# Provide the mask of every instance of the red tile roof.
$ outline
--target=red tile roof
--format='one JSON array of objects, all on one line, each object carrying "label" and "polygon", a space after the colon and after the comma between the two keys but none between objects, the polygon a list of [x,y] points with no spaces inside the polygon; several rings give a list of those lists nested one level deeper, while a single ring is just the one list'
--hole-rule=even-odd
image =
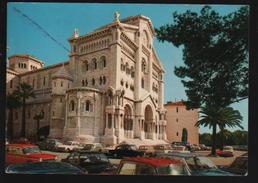
[{"label": "red tile roof", "polygon": [[174,102],[170,101],[165,104],[165,106],[185,106],[182,100],[180,101],[178,101]]}]

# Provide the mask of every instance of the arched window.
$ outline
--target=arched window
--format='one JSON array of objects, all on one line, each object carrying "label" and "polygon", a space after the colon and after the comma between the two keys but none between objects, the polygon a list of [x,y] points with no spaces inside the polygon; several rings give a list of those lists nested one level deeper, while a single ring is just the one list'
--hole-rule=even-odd
[{"label": "arched window", "polygon": [[85,86],[89,85],[88,84],[87,78],[85,81]]},{"label": "arched window", "polygon": [[70,104],[70,110],[73,111],[75,110],[75,102],[72,100]]},{"label": "arched window", "polygon": [[112,114],[108,114],[108,128],[111,128],[112,126]]},{"label": "arched window", "polygon": [[107,77],[103,76],[103,84],[106,84],[106,78]]},{"label": "arched window", "polygon": [[92,78],[92,83],[93,87],[95,84],[95,80],[96,79]]},{"label": "arched window", "polygon": [[141,83],[142,88],[144,88],[144,78],[142,78]]},{"label": "arched window", "polygon": [[99,82],[100,86],[102,83],[102,77],[100,75]]},{"label": "arched window", "polygon": [[104,67],[106,67],[106,57],[104,56],[103,55],[100,59],[101,65]]},{"label": "arched window", "polygon": [[85,69],[87,72],[89,68],[88,64],[88,61],[85,61]]},{"label": "arched window", "polygon": [[93,58],[92,60],[94,70],[95,69],[97,69],[97,62],[96,58]]},{"label": "arched window", "polygon": [[92,111],[91,107],[91,103],[88,99],[86,102],[85,109],[85,111],[89,111],[87,112]]},{"label": "arched window", "polygon": [[124,71],[124,65],[122,57],[121,59],[121,64],[120,66],[121,68],[120,67],[121,71]]},{"label": "arched window", "polygon": [[26,64],[24,62],[24,68],[26,68]]}]

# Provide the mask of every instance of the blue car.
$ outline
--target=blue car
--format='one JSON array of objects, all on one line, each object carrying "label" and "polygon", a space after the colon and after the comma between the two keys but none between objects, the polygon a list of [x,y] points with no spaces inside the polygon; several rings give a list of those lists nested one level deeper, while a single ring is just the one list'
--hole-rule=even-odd
[{"label": "blue car", "polygon": [[206,157],[199,154],[193,153],[176,153],[172,152],[170,153],[159,153],[155,155],[158,157],[159,157],[171,159],[182,160],[186,165],[187,170],[189,173],[189,175],[198,176],[234,176],[236,175],[219,169],[213,162]]},{"label": "blue car", "polygon": [[80,175],[88,173],[79,168],[68,163],[62,162],[26,162],[28,163],[23,163],[13,164],[6,167],[5,172],[5,173],[12,174],[73,174]]}]

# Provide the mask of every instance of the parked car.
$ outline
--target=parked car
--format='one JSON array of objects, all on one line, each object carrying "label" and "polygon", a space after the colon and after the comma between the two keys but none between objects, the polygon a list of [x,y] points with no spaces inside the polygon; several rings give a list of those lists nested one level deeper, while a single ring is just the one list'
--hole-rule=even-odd
[{"label": "parked car", "polygon": [[229,166],[220,166],[219,168],[225,171],[236,174],[241,175],[246,175],[248,170],[248,156],[241,156],[237,157]]},{"label": "parked car", "polygon": [[138,150],[136,145],[130,144],[120,144],[122,145],[118,145],[114,150],[109,150],[109,156],[116,158],[131,157],[139,156],[143,156],[144,154],[144,152]]},{"label": "parked car", "polygon": [[153,146],[149,145],[140,145],[138,149],[140,151],[144,152],[146,156],[150,156],[151,157],[155,155],[155,151]]},{"label": "parked car", "polygon": [[79,148],[79,145],[80,143],[76,141],[68,141],[62,144],[58,144],[55,149],[56,151],[61,152],[72,152],[75,148]]},{"label": "parked car", "polygon": [[11,174],[73,174],[80,175],[86,174],[88,173],[79,168],[68,163],[62,162],[31,162],[27,163],[22,163],[11,165],[8,166],[5,170],[6,173]]},{"label": "parked car", "polygon": [[38,145],[41,150],[46,150],[55,151],[57,146],[62,145],[62,142],[58,139],[45,139],[45,140],[37,142],[36,144]]},{"label": "parked car", "polygon": [[204,151],[209,150],[209,146],[208,148],[205,144],[199,144],[199,147],[202,148],[200,149]]},{"label": "parked car", "polygon": [[194,151],[200,151],[202,149],[196,144],[192,144],[191,146],[191,150]]},{"label": "parked car", "polygon": [[74,151],[80,151],[78,150],[85,151],[100,152],[104,151],[103,150],[103,148],[102,144],[98,143],[91,143],[89,144],[79,144],[77,148],[76,146],[74,149]]},{"label": "parked car", "polygon": [[19,163],[27,162],[31,162],[50,161],[55,161],[57,158],[57,156],[53,154],[47,153],[42,153],[39,148],[38,146],[30,144],[10,144],[6,145],[6,160],[5,164],[7,165]]},{"label": "parked car", "polygon": [[172,148],[170,144],[160,144],[158,145],[154,145],[155,154],[156,153],[165,153],[172,152],[173,149]]},{"label": "parked car", "polygon": [[225,146],[224,145],[223,150],[218,149],[216,150],[216,154],[222,157],[233,157],[234,155],[234,151],[232,146]]},{"label": "parked car", "polygon": [[206,157],[195,153],[161,153],[157,154],[157,157],[162,158],[173,160],[182,160],[187,168],[187,170],[190,175],[199,176],[233,176],[234,174],[229,173],[225,171],[221,170],[210,160]]},{"label": "parked car", "polygon": [[116,166],[112,165],[107,157],[104,153],[94,152],[87,152],[79,151],[77,152],[73,152],[68,155],[67,158],[60,160],[63,162],[71,163],[72,164],[81,168],[85,170],[90,174],[114,174],[116,169]]},{"label": "parked car", "polygon": [[118,175],[189,175],[184,164],[179,160],[172,160],[159,158],[149,157],[129,157],[121,160],[116,173]]},{"label": "parked car", "polygon": [[186,153],[190,153],[190,151],[186,149],[188,148],[185,146],[175,146],[171,149],[173,150],[169,152],[175,152]]}]

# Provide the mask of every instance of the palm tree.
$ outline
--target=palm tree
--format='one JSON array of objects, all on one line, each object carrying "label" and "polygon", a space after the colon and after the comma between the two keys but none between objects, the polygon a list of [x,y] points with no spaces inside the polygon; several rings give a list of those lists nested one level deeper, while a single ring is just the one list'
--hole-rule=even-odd
[{"label": "palm tree", "polygon": [[242,117],[239,112],[239,111],[232,109],[234,108],[228,107],[220,107],[208,105],[207,105],[203,107],[202,106],[199,113],[202,114],[201,118],[196,124],[198,127],[202,125],[205,127],[213,128],[212,129],[212,149],[211,153],[212,155],[216,155],[216,134],[217,126],[219,126],[221,128],[225,128],[226,126],[230,127],[241,126],[240,124],[242,119]]},{"label": "palm tree", "polygon": [[44,118],[44,116],[42,112],[35,114],[34,118],[32,119],[36,120],[37,124],[37,142],[39,139],[39,124],[40,120]]},{"label": "palm tree", "polygon": [[7,101],[6,106],[9,111],[8,117],[7,128],[7,136],[10,141],[14,140],[13,139],[13,110],[19,108],[21,105],[21,100],[17,94],[18,93],[14,91],[12,94],[8,94],[7,97]]},{"label": "palm tree", "polygon": [[26,123],[25,118],[26,104],[26,100],[30,98],[31,97],[35,98],[35,96],[32,86],[28,84],[23,82],[22,84],[21,82],[17,88],[17,92],[20,97],[22,101],[22,124],[21,133],[21,137],[26,137]]},{"label": "palm tree", "polygon": [[244,128],[241,125],[242,117],[239,111],[237,110],[235,110],[231,107],[226,107],[228,108],[223,108],[221,112],[222,112],[221,114],[222,116],[219,124],[218,125],[221,131],[221,150],[223,150],[224,140],[224,133],[226,126],[231,127],[229,128],[238,127],[242,129]]}]

